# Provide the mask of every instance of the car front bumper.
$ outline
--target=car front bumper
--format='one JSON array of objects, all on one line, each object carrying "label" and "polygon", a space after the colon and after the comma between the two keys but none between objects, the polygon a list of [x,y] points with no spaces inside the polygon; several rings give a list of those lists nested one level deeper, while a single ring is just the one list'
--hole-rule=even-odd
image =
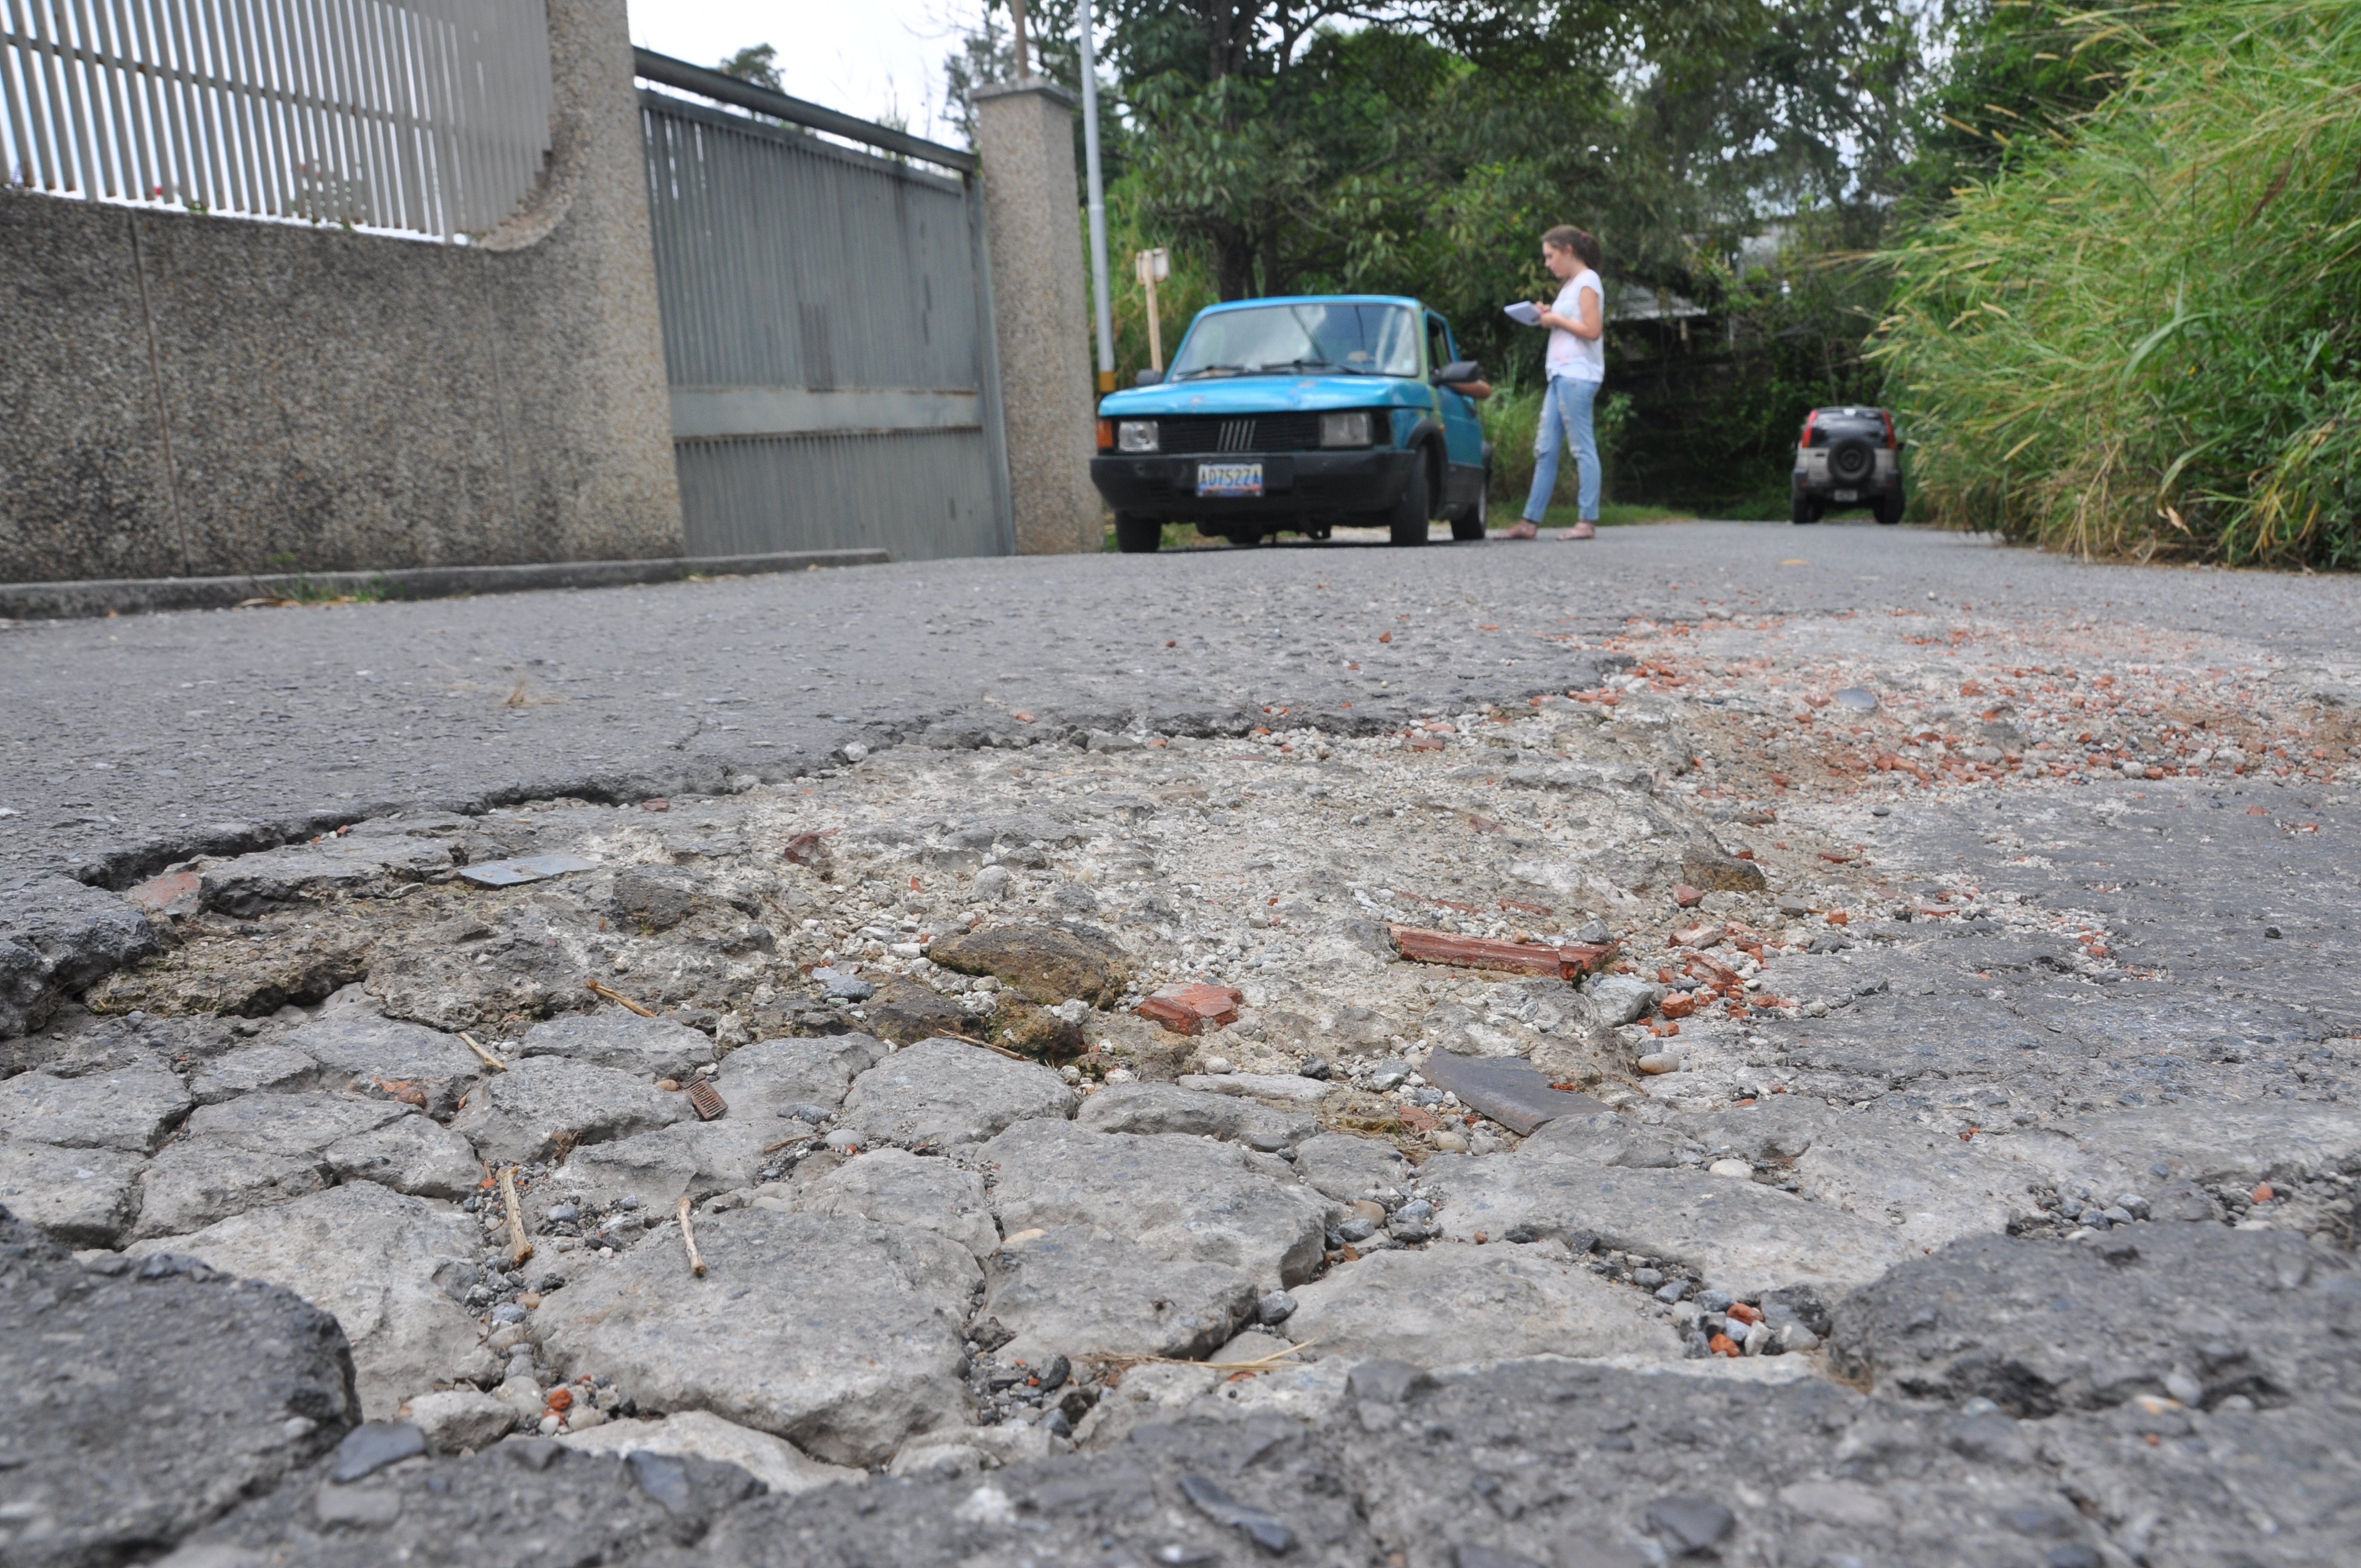
[{"label": "car front bumper", "polygon": [[[1377,512],[1392,507],[1413,471],[1416,454],[1398,449],[1375,448],[1345,451],[1267,454],[1104,455],[1093,459],[1091,479],[1113,510],[1146,517],[1213,521],[1277,519],[1305,515]],[[1261,462],[1265,493],[1259,497],[1198,496],[1195,484],[1200,463]]]}]

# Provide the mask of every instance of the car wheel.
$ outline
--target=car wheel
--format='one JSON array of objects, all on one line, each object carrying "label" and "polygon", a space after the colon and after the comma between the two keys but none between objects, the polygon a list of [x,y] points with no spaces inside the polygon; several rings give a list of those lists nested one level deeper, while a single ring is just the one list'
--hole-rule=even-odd
[{"label": "car wheel", "polygon": [[1797,488],[1791,495],[1791,522],[1795,525],[1814,524],[1820,521],[1820,511],[1803,489]]},{"label": "car wheel", "polygon": [[1155,553],[1161,547],[1162,525],[1160,519],[1117,512],[1115,523],[1118,551],[1128,554]]},{"label": "car wheel", "polygon": [[1422,446],[1412,453],[1413,459],[1400,496],[1387,515],[1392,546],[1423,545],[1427,543],[1431,503],[1428,477],[1430,456]]},{"label": "car wheel", "polygon": [[1902,522],[1906,499],[1898,491],[1880,497],[1876,501],[1873,510],[1875,520],[1881,525],[1896,525]]},{"label": "car wheel", "polygon": [[1488,531],[1488,493],[1479,493],[1478,499],[1453,521],[1454,541],[1462,542],[1481,541],[1487,537]]}]

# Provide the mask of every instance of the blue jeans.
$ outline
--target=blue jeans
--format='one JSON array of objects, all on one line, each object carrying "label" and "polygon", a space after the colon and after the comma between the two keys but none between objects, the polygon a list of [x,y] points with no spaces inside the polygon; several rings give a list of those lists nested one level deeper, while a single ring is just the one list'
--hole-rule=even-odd
[{"label": "blue jeans", "polygon": [[1570,440],[1578,464],[1578,513],[1581,521],[1598,521],[1601,487],[1599,460],[1593,425],[1593,406],[1601,383],[1560,376],[1550,377],[1543,406],[1536,446],[1537,461],[1532,485],[1522,516],[1537,523],[1543,521],[1555,488],[1561,451]]}]

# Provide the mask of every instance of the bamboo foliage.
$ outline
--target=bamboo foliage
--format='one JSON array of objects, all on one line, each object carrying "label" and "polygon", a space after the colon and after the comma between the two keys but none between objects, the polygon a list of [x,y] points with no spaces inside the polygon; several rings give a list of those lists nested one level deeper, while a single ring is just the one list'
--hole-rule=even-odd
[{"label": "bamboo foliage", "polygon": [[1896,286],[1874,350],[1913,435],[1916,487],[1944,520],[2093,556],[2175,557],[2246,564],[2361,566],[2361,0],[2200,0],[2070,19],[2084,39],[2144,29],[2120,92],[2045,148],[2016,147],[2003,174],[1960,192],[1950,214],[1887,253]]}]

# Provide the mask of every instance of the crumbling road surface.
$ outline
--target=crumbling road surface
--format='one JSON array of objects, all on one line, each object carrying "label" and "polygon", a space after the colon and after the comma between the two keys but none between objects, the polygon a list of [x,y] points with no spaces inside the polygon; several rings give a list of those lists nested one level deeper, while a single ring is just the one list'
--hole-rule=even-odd
[{"label": "crumbling road surface", "polygon": [[[286,679],[277,718],[117,725],[72,771],[10,763],[7,799],[117,818],[25,833],[0,934],[0,1556],[12,1563],[1015,1563],[2346,1564],[2361,1530],[2361,1274],[2355,1270],[2361,1006],[2354,992],[2352,584],[2089,567],[1885,530],[1667,529],[1611,532],[1597,550],[1284,551],[1153,562],[992,563],[428,607],[356,606],[10,630],[16,690],[60,709],[108,649],[247,692]],[[429,675],[432,642],[491,652],[482,674]],[[164,765],[208,749],[223,783]]]}]

